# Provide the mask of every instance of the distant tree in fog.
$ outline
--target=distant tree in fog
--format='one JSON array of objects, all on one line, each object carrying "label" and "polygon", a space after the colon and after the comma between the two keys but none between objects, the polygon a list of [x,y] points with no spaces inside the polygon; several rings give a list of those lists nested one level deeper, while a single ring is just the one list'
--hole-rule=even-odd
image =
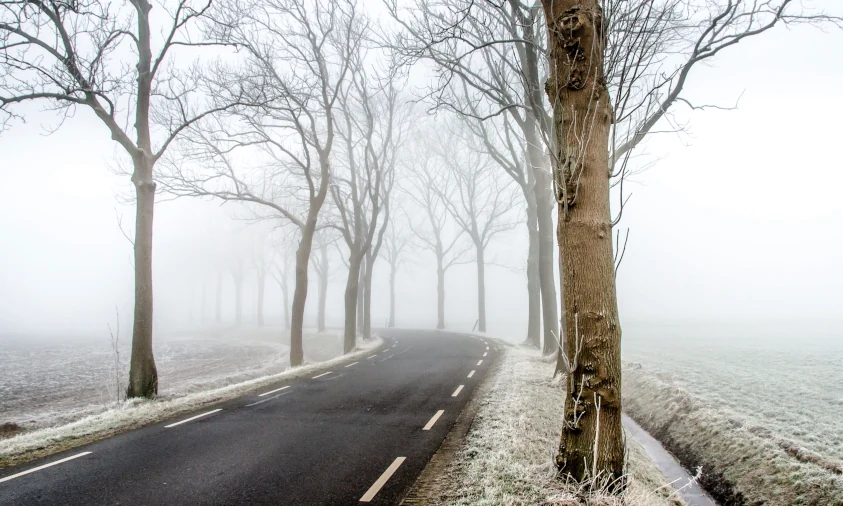
[{"label": "distant tree in fog", "polygon": [[293,367],[303,362],[302,338],[308,283],[308,267],[319,215],[328,194],[336,129],[336,101],[350,84],[348,74],[351,55],[356,54],[363,38],[363,22],[352,0],[220,0],[210,11],[209,37],[213,40],[236,45],[243,59],[235,67],[218,66],[214,75],[214,95],[220,101],[228,101],[232,84],[242,85],[248,95],[263,104],[259,107],[241,107],[192,125],[182,144],[180,159],[171,160],[161,178],[168,192],[178,196],[212,197],[249,203],[255,209],[295,225],[300,231],[295,267],[295,285],[291,311],[290,362]]},{"label": "distant tree in fog", "polygon": [[443,184],[448,172],[442,165],[433,148],[433,141],[430,137],[416,134],[412,144],[408,145],[408,155],[412,163],[412,168],[401,181],[402,194],[418,209],[419,213],[412,213],[408,208],[408,214],[421,214],[421,219],[408,219],[408,225],[423,248],[428,249],[434,256],[436,264],[437,308],[437,329],[445,329],[445,276],[448,269],[455,265],[468,262],[471,245],[465,244],[463,237],[464,231],[455,224],[442,197],[450,199],[454,188]]},{"label": "distant tree in fog", "polygon": [[499,173],[491,169],[491,161],[477,141],[459,122],[451,123],[452,128],[440,128],[434,144],[440,162],[447,170],[435,183],[434,190],[455,222],[471,241],[474,248],[474,258],[477,275],[478,330],[484,333],[487,329],[486,315],[485,256],[486,250],[494,236],[501,232],[510,230],[517,225],[511,213],[517,202],[511,181],[500,177]]},{"label": "distant tree in fog", "polygon": [[293,249],[291,245],[282,245],[277,247],[280,251],[273,258],[271,274],[281,289],[283,300],[285,329],[290,329],[290,312],[289,289],[289,281],[294,261]]},{"label": "distant tree in fog", "polygon": [[323,332],[326,327],[326,313],[327,293],[330,275],[330,263],[329,246],[337,241],[338,237],[328,229],[321,229],[316,234],[314,238],[318,255],[312,256],[311,263],[316,271],[318,280],[318,295],[317,332]]},{"label": "distant tree in fog", "polygon": [[395,327],[396,300],[395,287],[397,273],[405,259],[407,250],[412,244],[413,237],[411,232],[408,227],[397,220],[396,211],[397,204],[394,204],[391,212],[392,216],[388,223],[384,237],[384,255],[383,257],[389,266],[389,297],[390,301],[389,310],[389,318],[387,322],[387,327]]},{"label": "distant tree in fog", "polygon": [[135,188],[136,216],[133,242],[135,279],[132,349],[127,397],[154,397],[158,390],[158,377],[153,354],[152,230],[156,185],[152,170],[178,135],[202,118],[248,100],[240,83],[229,82],[229,93],[212,104],[204,103],[209,91],[199,62],[188,66],[175,65],[175,56],[188,46],[182,58],[191,57],[206,43],[191,28],[206,15],[211,2],[185,0],[153,10],[153,4],[145,0],[133,0],[123,3],[14,0],[0,3],[0,127],[17,117],[23,119],[14,106],[27,101],[40,101],[58,113],[62,123],[80,106],[93,112],[132,160],[131,180]]}]

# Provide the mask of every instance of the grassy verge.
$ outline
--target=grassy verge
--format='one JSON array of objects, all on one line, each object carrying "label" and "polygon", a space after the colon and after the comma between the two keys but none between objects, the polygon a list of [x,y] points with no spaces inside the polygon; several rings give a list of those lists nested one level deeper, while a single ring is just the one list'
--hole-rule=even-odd
[{"label": "grassy verge", "polygon": [[415,504],[461,505],[561,505],[567,506],[590,505],[664,506],[683,504],[677,499],[670,497],[672,490],[658,469],[637,444],[629,443],[629,487],[624,497],[609,497],[598,494],[585,496],[575,487],[557,479],[553,456],[558,442],[564,399],[564,390],[558,381],[551,380],[554,364],[543,360],[538,351],[520,347],[497,346],[503,353],[473,401],[478,404],[472,420],[457,422],[469,424],[466,435],[455,446],[453,453],[434,477],[423,478],[416,486],[425,490],[411,492]]},{"label": "grassy verge", "polygon": [[[688,469],[702,467],[703,473],[700,484],[723,506],[763,505],[768,506],[795,506],[804,505],[843,506],[843,463],[824,457],[762,427],[749,425],[730,418],[726,411],[702,401],[678,386],[667,376],[652,374],[637,364],[627,364],[623,372],[624,408],[636,421],[658,440]],[[739,382],[734,383],[734,395],[741,395]]]},{"label": "grassy verge", "polygon": [[7,439],[0,440],[0,469],[20,464],[86,444],[136,428],[229,400],[282,381],[298,378],[361,357],[382,346],[384,342],[378,337],[371,341],[360,343],[356,351],[330,360],[289,369],[281,373],[262,377],[215,389],[179,396],[149,400],[134,399],[121,402],[111,409],[65,424],[24,433]]}]

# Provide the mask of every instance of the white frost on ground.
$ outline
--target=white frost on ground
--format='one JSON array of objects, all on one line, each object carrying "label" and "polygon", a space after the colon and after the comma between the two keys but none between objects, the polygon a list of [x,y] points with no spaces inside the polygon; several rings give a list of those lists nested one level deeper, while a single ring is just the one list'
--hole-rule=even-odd
[{"label": "white frost on ground", "polygon": [[577,491],[556,478],[554,455],[560,433],[559,427],[564,403],[564,390],[558,380],[551,380],[554,367],[552,361],[543,360],[538,350],[502,345],[498,371],[487,395],[482,401],[467,437],[440,482],[443,490],[437,504],[460,505],[595,505],[659,506],[683,504],[673,496],[672,488],[637,444],[629,446],[629,486],[623,498],[599,496],[590,496],[584,501]]},{"label": "white frost on ground", "polygon": [[150,400],[132,400],[120,402],[117,406],[61,426],[40,429],[0,441],[0,467],[25,460],[30,456],[37,456],[79,445],[136,427],[155,422],[211,404],[231,399],[281,381],[295,378],[328,368],[340,362],[364,356],[384,342],[376,335],[371,341],[359,342],[354,352],[321,362],[288,369],[284,372],[252,379],[215,389],[178,396],[168,396]]}]

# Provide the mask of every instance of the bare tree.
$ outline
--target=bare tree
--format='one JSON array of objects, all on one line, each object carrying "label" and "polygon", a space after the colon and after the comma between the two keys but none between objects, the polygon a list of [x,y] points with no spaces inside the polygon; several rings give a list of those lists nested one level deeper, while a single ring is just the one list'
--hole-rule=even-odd
[{"label": "bare tree", "polygon": [[466,263],[472,246],[464,244],[462,229],[454,223],[441,195],[445,195],[450,200],[453,189],[447,186],[437,189],[447,174],[447,170],[439,164],[439,160],[432,148],[434,142],[424,135],[423,125],[414,136],[415,142],[408,146],[408,155],[413,165],[402,180],[401,193],[422,210],[423,219],[416,221],[408,220],[408,224],[421,245],[433,254],[436,262],[437,284],[437,329],[445,329],[445,276],[448,269],[455,265]]},{"label": "bare tree", "polygon": [[[227,100],[205,106],[201,100],[207,90],[198,63],[186,68],[176,65],[174,57],[178,49],[207,45],[214,43],[197,39],[191,28],[209,9],[210,1],[181,0],[169,8],[161,6],[161,20],[152,19],[152,4],[145,0],[131,0],[126,3],[11,0],[0,3],[0,127],[17,116],[15,105],[30,101],[40,101],[59,113],[62,123],[80,106],[93,112],[132,160],[131,180],[135,187],[136,213],[134,241],[135,303],[128,397],[153,397],[158,392],[158,380],[152,345],[153,322],[152,273],[152,225],[156,185],[152,170],[178,135],[203,117],[226,109],[242,101],[241,89],[233,84]],[[164,26],[159,38],[155,26]]]},{"label": "bare tree", "polygon": [[[528,208],[526,216],[530,242],[527,272],[538,270],[537,280],[540,291],[545,351],[554,352],[558,349],[559,324],[555,284],[553,226],[551,213],[553,206],[549,161],[545,155],[542,132],[552,127],[540,80],[540,71],[545,45],[541,30],[541,7],[514,0],[495,2],[476,2],[472,0],[417,0],[412,8],[401,11],[396,0],[385,0],[388,9],[404,30],[388,43],[409,62],[424,59],[435,63],[439,78],[430,88],[427,97],[436,109],[442,109],[483,122],[502,115],[508,116],[518,128],[526,144],[525,152],[529,177],[504,167],[507,173],[515,178],[524,193]],[[528,323],[527,341],[537,343],[538,304],[532,303]],[[535,284],[528,282],[528,289],[537,290]],[[535,292],[530,292],[530,300],[535,302]]]},{"label": "bare tree", "polygon": [[408,229],[398,224],[395,215],[395,209],[392,210],[393,217],[389,220],[384,237],[384,258],[389,266],[389,295],[390,299],[388,327],[395,327],[396,302],[395,285],[397,273],[404,261],[406,256],[406,250],[412,245],[412,234],[408,233]]},{"label": "bare tree", "polygon": [[490,170],[490,159],[476,143],[476,139],[464,134],[461,121],[450,128],[440,129],[436,144],[437,153],[443,166],[447,168],[447,177],[440,179],[434,189],[455,222],[472,241],[477,273],[478,330],[483,333],[487,330],[486,314],[485,259],[486,250],[495,234],[515,228],[515,223],[509,215],[517,202],[510,181],[502,182],[497,172]]},{"label": "bare tree", "polygon": [[294,256],[292,246],[283,245],[278,247],[281,251],[273,257],[274,262],[272,266],[271,275],[281,289],[283,300],[285,329],[289,329],[291,325],[290,318],[290,305],[289,294],[290,276],[294,262]]},{"label": "bare tree", "polygon": [[338,101],[343,117],[338,133],[345,145],[342,164],[343,174],[335,176],[331,191],[337,216],[335,228],[339,230],[349,250],[348,271],[345,295],[345,316],[344,345],[346,352],[354,348],[358,326],[362,329],[363,339],[371,338],[371,275],[375,259],[382,240],[384,226],[388,219],[389,198],[394,182],[395,157],[402,130],[398,114],[400,102],[399,95],[391,80],[387,86],[378,84],[378,76],[366,68],[362,56],[353,63],[353,83]]},{"label": "bare tree", "polygon": [[322,229],[317,232],[315,239],[319,255],[312,257],[311,261],[317,274],[319,291],[318,292],[318,301],[317,328],[318,332],[323,332],[326,327],[326,307],[327,293],[330,274],[330,268],[329,247],[332,243],[336,242],[337,238],[330,235],[328,229]]},{"label": "bare tree", "polygon": [[[622,185],[629,154],[678,101],[691,68],[748,37],[760,34],[779,23],[840,21],[823,14],[805,14],[790,0],[688,2],[662,1],[543,0],[548,29],[550,74],[546,86],[556,127],[550,139],[559,220],[558,239],[561,254],[566,333],[562,359],[567,391],[563,430],[556,462],[560,471],[579,480],[598,476],[615,487],[623,486],[624,444],[621,423],[620,331],[615,286],[616,259],[613,250],[613,227],[621,217],[612,218],[609,203],[612,176],[619,177]],[[665,67],[679,60],[673,73]]]},{"label": "bare tree", "polygon": [[[171,163],[166,178],[166,190],[177,196],[206,196],[249,203],[255,209],[295,225],[300,231],[300,243],[296,255],[295,282],[291,318],[290,361],[292,366],[301,365],[303,358],[302,340],[305,304],[308,286],[308,266],[319,214],[328,193],[331,174],[331,159],[335,138],[335,106],[338,98],[349,84],[347,79],[351,55],[357,54],[363,35],[361,22],[353,0],[277,0],[244,2],[227,0],[217,5],[209,31],[213,39],[235,44],[244,54],[245,63],[235,68],[223,68],[215,75],[219,86],[214,93],[225,98],[228,82],[248,83],[248,93],[261,98],[262,107],[238,109],[226,116],[216,116],[195,126],[186,138],[185,159],[193,163]],[[234,155],[240,152],[255,154],[255,149],[263,154],[265,163],[251,168]]]}]

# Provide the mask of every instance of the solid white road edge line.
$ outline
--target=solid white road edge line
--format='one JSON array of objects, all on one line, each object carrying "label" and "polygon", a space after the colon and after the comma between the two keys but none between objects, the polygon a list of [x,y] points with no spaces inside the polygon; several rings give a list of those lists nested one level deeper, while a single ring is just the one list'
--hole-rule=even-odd
[{"label": "solid white road edge line", "polygon": [[4,478],[0,478],[0,483],[8,481],[31,473],[63,463],[83,456],[93,453],[89,451],[88,452],[84,452],[61,459],[54,462],[36,467]]},{"label": "solid white road edge line", "polygon": [[288,386],[281,387],[277,389],[257,395],[260,397],[266,396],[280,391],[285,389],[289,388],[289,384]]},{"label": "solid white road edge line", "polygon": [[330,371],[323,373],[319,375],[312,377],[312,379],[317,379],[321,377],[325,376],[331,373],[331,371]]},{"label": "solid white road edge line", "polygon": [[458,395],[464,387],[464,385],[459,385],[452,395],[452,397],[454,397],[458,396]]},{"label": "solid white road edge line", "polygon": [[222,407],[214,410],[200,414],[184,420],[171,424],[165,426],[165,428],[169,428],[177,426],[194,420],[217,412],[222,411]]},{"label": "solid white road edge line", "polygon": [[347,368],[355,365],[359,363],[360,362],[354,362],[345,366]]},{"label": "solid white road edge line", "polygon": [[471,378],[474,375],[475,371],[476,370],[471,370],[469,374],[468,373],[467,378]]},{"label": "solid white road edge line", "polygon": [[360,502],[369,502],[373,499],[383,486],[400,466],[407,457],[397,457],[392,463],[377,480],[373,484],[363,496],[361,497]]},{"label": "solid white road edge line", "polygon": [[444,410],[438,410],[435,414],[423,428],[422,430],[427,431],[429,431],[436,422],[441,416],[444,412]]},{"label": "solid white road edge line", "polygon": [[478,361],[477,366],[480,366],[482,364],[483,360],[482,359]]}]

